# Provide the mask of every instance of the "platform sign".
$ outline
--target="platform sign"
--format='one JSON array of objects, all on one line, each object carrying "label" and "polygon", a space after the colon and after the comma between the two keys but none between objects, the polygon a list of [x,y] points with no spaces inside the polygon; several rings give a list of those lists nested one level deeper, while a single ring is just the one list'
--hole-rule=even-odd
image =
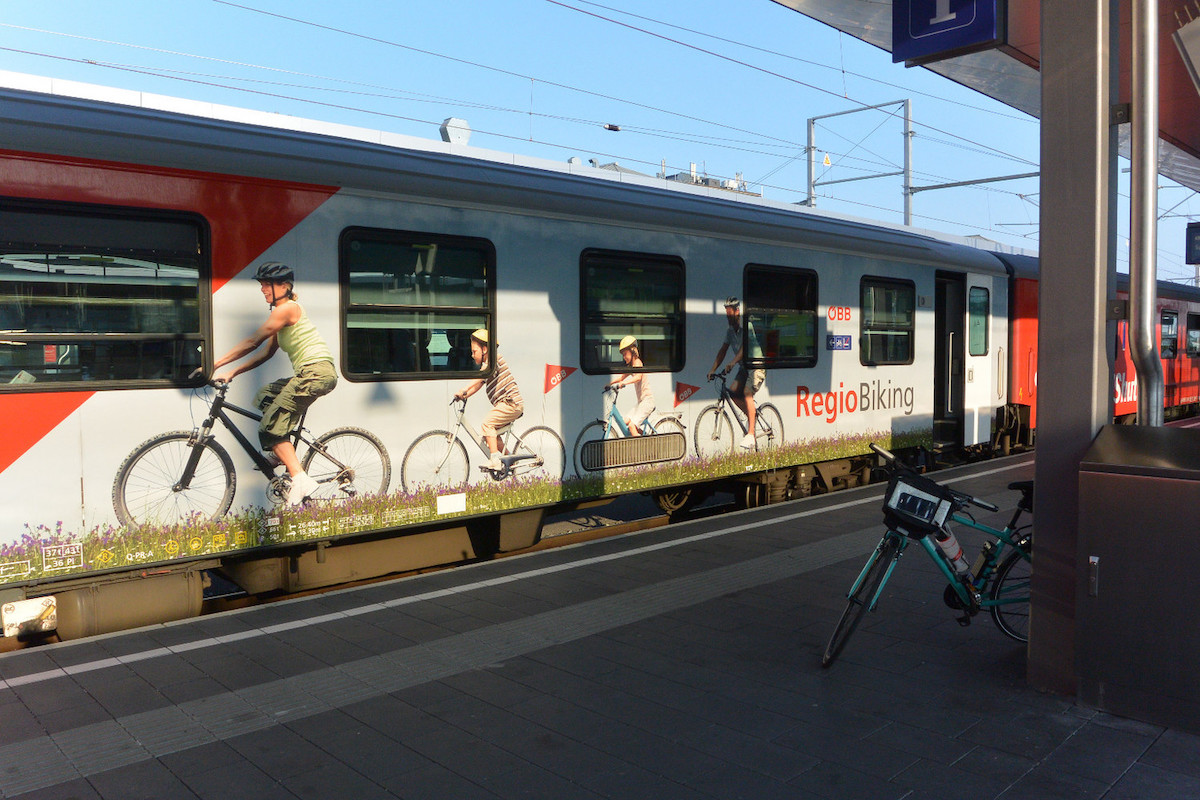
[{"label": "platform sign", "polygon": [[892,53],[894,62],[905,62],[908,67],[991,48],[1003,43],[1006,14],[1006,0],[893,0],[893,32]]}]

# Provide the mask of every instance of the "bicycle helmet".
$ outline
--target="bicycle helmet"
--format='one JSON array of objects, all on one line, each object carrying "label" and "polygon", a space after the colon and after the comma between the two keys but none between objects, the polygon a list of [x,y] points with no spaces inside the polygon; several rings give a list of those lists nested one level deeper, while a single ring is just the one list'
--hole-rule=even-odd
[{"label": "bicycle helmet", "polygon": [[276,283],[285,282],[294,284],[295,280],[295,275],[292,268],[280,262],[265,262],[259,265],[255,272],[254,277],[256,280]]},{"label": "bicycle helmet", "polygon": [[489,343],[489,337],[487,329],[478,329],[471,334],[471,338],[475,340],[486,347]]},{"label": "bicycle helmet", "polygon": [[631,335],[627,335],[620,341],[618,349],[619,351],[623,351],[629,348],[637,346],[637,339]]},{"label": "bicycle helmet", "polygon": [[736,296],[728,296],[724,302],[724,308],[736,308],[740,306],[740,299]]}]

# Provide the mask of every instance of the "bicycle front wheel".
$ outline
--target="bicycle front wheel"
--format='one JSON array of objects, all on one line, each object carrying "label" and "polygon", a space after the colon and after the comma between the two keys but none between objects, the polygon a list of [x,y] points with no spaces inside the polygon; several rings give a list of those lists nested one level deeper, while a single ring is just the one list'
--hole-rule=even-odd
[{"label": "bicycle front wheel", "polygon": [[1018,545],[1021,549],[1010,553],[999,566],[990,593],[993,604],[990,609],[994,623],[1006,635],[1020,642],[1027,642],[1029,637],[1029,624],[1032,564],[1028,557],[1031,540],[1026,540]]},{"label": "bicycle front wheel", "polygon": [[783,442],[783,423],[781,415],[772,404],[764,404],[756,408],[756,446],[759,451],[780,447]]},{"label": "bicycle front wheel", "polygon": [[516,454],[534,453],[535,459],[523,459],[513,464],[513,469],[516,474],[540,480],[562,481],[565,470],[565,446],[558,434],[547,426],[535,426],[524,433],[520,438],[521,446],[516,450]]},{"label": "bicycle front wheel", "polygon": [[575,472],[578,477],[582,478],[601,470],[589,470],[585,468],[582,459],[583,452],[586,444],[592,441],[602,441],[606,437],[607,426],[605,422],[597,420],[592,422],[585,426],[577,438],[574,446],[573,457]]},{"label": "bicycle front wheel", "polygon": [[887,574],[893,563],[898,557],[901,543],[898,537],[891,535],[886,535],[869,559],[855,587],[848,596],[848,603],[828,643],[822,658],[822,667],[828,668],[839,655],[867,611],[872,610],[872,603],[881,588]]},{"label": "bicycle front wheel", "polygon": [[718,405],[711,405],[702,410],[697,418],[694,433],[694,442],[697,456],[703,459],[709,459],[732,452],[734,447],[733,430],[728,417]]},{"label": "bicycle front wheel", "polygon": [[[223,517],[231,507],[236,487],[236,475],[230,456],[223,447],[211,439],[203,444],[191,444],[192,432],[174,431],[154,437],[142,443],[122,463],[115,478],[112,495],[115,513],[122,524],[131,527],[140,527],[147,524],[167,525],[192,521],[200,522]],[[195,457],[193,475],[186,488],[180,485],[188,460]]]},{"label": "bicycle front wheel", "polygon": [[462,487],[467,482],[469,465],[466,449],[452,433],[442,430],[434,430],[421,435],[410,446],[404,457],[401,468],[402,489],[406,492],[412,492],[423,487],[440,491]]},{"label": "bicycle front wheel", "polygon": [[674,417],[662,417],[653,424],[653,434],[664,434],[677,433],[684,436],[684,427],[681,421]]},{"label": "bicycle front wheel", "polygon": [[302,464],[304,471],[317,481],[320,487],[312,494],[312,499],[324,500],[339,499],[360,495],[374,495],[386,493],[390,481],[391,469],[390,459],[382,442],[368,431],[353,427],[342,427],[323,434],[306,454]]}]

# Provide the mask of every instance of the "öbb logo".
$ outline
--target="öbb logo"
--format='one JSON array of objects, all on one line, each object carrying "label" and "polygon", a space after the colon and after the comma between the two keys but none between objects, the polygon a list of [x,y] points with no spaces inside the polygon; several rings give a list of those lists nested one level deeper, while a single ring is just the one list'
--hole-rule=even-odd
[{"label": "\u00f6bb logo", "polygon": [[683,403],[700,389],[700,387],[687,384],[677,381],[676,385],[674,406],[677,407]]},{"label": "\u00f6bb logo", "polygon": [[557,386],[578,368],[546,364],[545,373],[544,390],[544,394],[547,393]]}]

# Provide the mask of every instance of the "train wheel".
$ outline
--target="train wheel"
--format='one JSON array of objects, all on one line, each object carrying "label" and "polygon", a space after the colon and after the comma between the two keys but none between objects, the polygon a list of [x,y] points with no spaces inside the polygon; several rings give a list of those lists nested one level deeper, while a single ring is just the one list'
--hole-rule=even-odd
[{"label": "train wheel", "polygon": [[[120,466],[113,488],[114,511],[123,526],[138,527],[147,524],[173,524],[191,520],[202,521],[222,517],[231,507],[236,487],[236,475],[230,456],[222,446],[211,439],[201,445],[191,445],[192,433],[188,431],[174,431],[150,439],[138,446]],[[186,489],[177,489],[188,460],[193,457],[197,458],[193,476]]]},{"label": "train wheel", "polygon": [[688,487],[655,491],[653,495],[654,501],[663,512],[669,514],[679,513],[692,507],[698,502],[700,493]]},{"label": "train wheel", "polygon": [[442,430],[434,430],[421,435],[410,446],[404,457],[401,467],[401,481],[404,492],[412,492],[422,487],[444,490],[458,488],[466,484],[468,478],[469,462],[465,447],[452,433]]},{"label": "train wheel", "polygon": [[694,440],[697,455],[703,459],[709,459],[732,452],[734,447],[734,443],[732,426],[727,416],[720,407],[713,405],[703,409],[697,418],[695,427]]},{"label": "train wheel", "polygon": [[573,457],[575,472],[578,477],[583,478],[594,472],[585,469],[582,460],[582,455],[585,445],[592,441],[602,441],[605,437],[607,424],[598,420],[592,422],[585,426],[577,438],[574,446]]},{"label": "train wheel", "polygon": [[757,420],[755,428],[756,444],[759,451],[780,447],[783,442],[784,433],[782,417],[774,406],[770,404],[763,404],[757,408]]},{"label": "train wheel", "polygon": [[344,427],[323,434],[305,456],[302,465],[305,471],[321,484],[313,495],[313,499],[339,499],[356,495],[377,495],[386,493],[391,475],[390,459],[381,441],[368,431],[352,427]]},{"label": "train wheel", "polygon": [[[535,426],[524,433],[521,437],[523,448],[537,457],[513,463],[514,473],[536,479],[561,481],[565,472],[565,445],[557,433],[548,427],[542,426]],[[523,450],[517,449],[518,455]]]}]

